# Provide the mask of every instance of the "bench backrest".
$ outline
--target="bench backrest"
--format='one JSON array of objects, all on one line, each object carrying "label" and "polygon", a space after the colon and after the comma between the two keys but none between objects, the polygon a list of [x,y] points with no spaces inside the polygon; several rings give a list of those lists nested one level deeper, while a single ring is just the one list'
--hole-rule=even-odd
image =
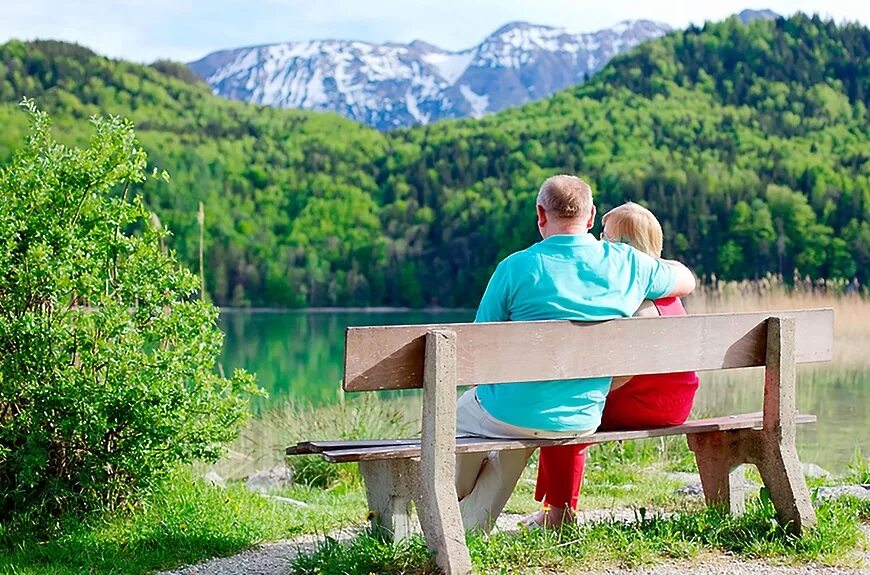
[{"label": "bench backrest", "polygon": [[772,316],[794,319],[794,362],[799,363],[829,361],[832,357],[833,335],[833,312],[830,308],[809,310],[691,315],[686,317],[628,318],[596,323],[561,321],[359,327],[347,328],[343,388],[348,391],[385,390],[419,388],[423,386],[426,335],[431,332],[445,330],[455,332],[455,385],[472,385],[524,381],[531,381],[740,368],[766,365],[768,319]]}]

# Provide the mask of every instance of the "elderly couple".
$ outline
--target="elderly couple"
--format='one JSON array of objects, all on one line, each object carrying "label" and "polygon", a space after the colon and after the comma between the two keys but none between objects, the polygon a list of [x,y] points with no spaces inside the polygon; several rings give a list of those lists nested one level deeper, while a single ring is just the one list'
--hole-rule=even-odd
[{"label": "elderly couple", "polygon": [[[537,224],[543,240],[506,258],[497,267],[487,286],[476,315],[476,322],[551,320],[599,321],[635,315],[686,315],[679,298],[695,289],[695,277],[682,263],[660,259],[663,241],[661,225],[650,211],[632,202],[613,209],[604,216],[600,242],[589,233],[596,215],[590,185],[577,177],[562,175],[545,180],[537,197]],[[501,438],[559,438],[584,436],[598,430],[617,430],[678,425],[688,417],[699,381],[694,372],[660,375],[487,385],[474,388],[460,396],[457,407],[457,434]],[[456,485],[465,528],[488,530],[503,508],[533,449],[467,454],[457,456]],[[535,498],[543,502],[543,510],[522,520],[526,526],[557,526],[573,520],[583,474],[587,445],[566,445],[541,449]]]}]

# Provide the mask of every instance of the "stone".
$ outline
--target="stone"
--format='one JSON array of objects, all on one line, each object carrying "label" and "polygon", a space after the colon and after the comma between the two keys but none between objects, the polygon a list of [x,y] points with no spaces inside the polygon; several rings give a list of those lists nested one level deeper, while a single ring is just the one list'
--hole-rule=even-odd
[{"label": "stone", "polygon": [[802,463],[802,472],[805,477],[814,478],[829,478],[832,474],[826,470],[818,465],[814,463]]},{"label": "stone", "polygon": [[689,497],[703,497],[703,491],[702,487],[700,483],[695,483],[691,484],[687,484],[679,488],[674,492],[678,495]]},{"label": "stone", "polygon": [[215,487],[226,488],[227,483],[226,479],[222,478],[219,474],[213,471],[208,471],[203,477],[204,482]]},{"label": "stone", "polygon": [[870,485],[855,484],[857,485],[848,485],[828,487],[829,486],[819,487],[816,491],[816,503],[839,498],[849,496],[862,500],[870,500]]},{"label": "stone", "polygon": [[[674,491],[674,494],[689,497],[703,497],[704,495],[702,486],[699,480],[695,482],[686,484]],[[758,491],[761,487],[761,485],[747,478],[743,479],[743,489],[748,492]],[[693,474],[685,474],[689,476]]]},{"label": "stone", "polygon": [[280,489],[287,488],[293,485],[293,474],[291,468],[284,466],[278,466],[267,469],[248,475],[246,482],[246,488],[251,491],[265,494],[271,491]]}]

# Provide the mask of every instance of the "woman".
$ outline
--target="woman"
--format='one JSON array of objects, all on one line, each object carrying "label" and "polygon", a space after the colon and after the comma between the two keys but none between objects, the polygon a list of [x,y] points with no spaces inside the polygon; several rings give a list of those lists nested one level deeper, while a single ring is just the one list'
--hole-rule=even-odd
[{"label": "woman", "polygon": [[[684,423],[689,415],[698,385],[698,376],[693,372],[637,376],[630,378],[614,378],[605,405],[599,431],[628,430],[677,425]],[[567,445],[541,448],[535,499],[543,502],[544,509],[524,519],[521,523],[528,527],[542,526],[557,527],[564,522],[574,522],[588,445]],[[629,202],[608,212],[603,219],[604,227],[601,237],[602,241],[626,243],[656,258],[661,258],[663,236],[660,224],[650,211],[637,204]],[[636,315],[682,316],[687,314],[679,298],[670,297],[653,301],[651,305],[643,305]]]}]

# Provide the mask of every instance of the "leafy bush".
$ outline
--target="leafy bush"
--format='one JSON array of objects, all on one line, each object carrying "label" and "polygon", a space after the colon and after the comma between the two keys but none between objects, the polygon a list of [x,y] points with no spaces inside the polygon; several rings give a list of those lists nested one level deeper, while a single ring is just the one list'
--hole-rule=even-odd
[{"label": "leafy bush", "polygon": [[63,511],[83,511],[99,505],[116,506],[181,463],[198,458],[213,460],[221,454],[221,443],[232,439],[247,413],[247,397],[256,390],[252,376],[240,371],[227,380],[213,371],[223,338],[216,325],[217,309],[197,296],[198,278],[178,265],[175,254],[161,248],[165,233],[153,224],[148,212],[130,189],[146,180],[146,155],[137,142],[129,122],[116,118],[92,119],[93,131],[87,149],[65,147],[52,138],[48,116],[25,100],[32,126],[27,143],[0,172],[0,469],[0,521],[21,513],[44,519]]}]

